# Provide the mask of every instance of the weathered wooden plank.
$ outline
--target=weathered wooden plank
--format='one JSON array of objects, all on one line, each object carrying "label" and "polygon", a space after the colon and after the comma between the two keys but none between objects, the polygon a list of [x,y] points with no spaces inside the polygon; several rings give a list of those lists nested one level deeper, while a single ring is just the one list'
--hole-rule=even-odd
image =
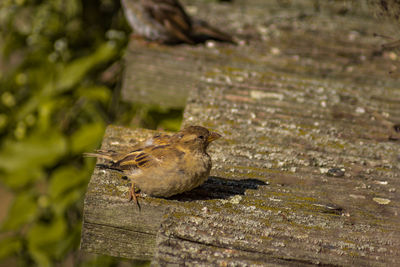
[{"label": "weathered wooden plank", "polygon": [[[400,188],[398,155],[400,146],[398,142],[389,141],[386,129],[375,120],[359,119],[354,107],[352,115],[357,119],[332,119],[329,107],[321,106],[316,93],[302,111],[291,95],[291,88],[296,85],[294,75],[286,85],[279,80],[274,82],[272,75],[269,85],[253,96],[249,88],[222,87],[211,83],[206,88],[200,88],[191,97],[185,113],[185,124],[202,124],[218,130],[226,136],[212,149],[215,164],[212,174],[221,179],[253,178],[268,184],[255,190],[246,190],[245,194],[232,197],[227,201],[204,201],[199,208],[179,210],[179,217],[170,216],[168,223],[163,223],[158,239],[156,262],[162,264],[174,261],[180,263],[186,262],[233,263],[244,263],[248,251],[258,253],[258,265],[275,259],[292,264],[353,265],[370,265],[374,266],[395,265],[400,259],[400,223],[399,218],[400,206],[397,192]],[[305,86],[311,92],[323,86],[316,79]],[[282,94],[283,98],[279,101],[269,97],[260,98],[261,92],[267,93]],[[235,255],[228,258],[227,253],[217,253],[222,248]],[[329,87],[329,94],[339,93],[333,87]],[[371,105],[379,105],[369,99]]]},{"label": "weathered wooden plank", "polygon": [[[146,198],[141,200],[142,212],[138,211],[132,203],[126,203],[128,183],[116,175],[96,169],[89,185],[85,203],[82,248],[91,251],[130,258],[150,259],[154,255],[153,264],[235,265],[361,265],[380,266],[395,265],[400,259],[399,189],[400,185],[399,134],[396,130],[400,115],[399,64],[398,55],[393,52],[376,53],[380,40],[372,37],[373,32],[385,32],[387,24],[377,22],[357,11],[344,16],[332,9],[316,13],[311,1],[299,1],[284,8],[278,5],[279,1],[235,1],[234,5],[217,5],[216,11],[205,12],[207,5],[198,5],[198,13],[217,25],[226,20],[243,41],[242,45],[189,46],[169,47],[132,43],[129,64],[138,64],[125,74],[124,99],[140,95],[132,86],[144,79],[142,88],[151,87],[161,95],[160,88],[179,88],[183,100],[188,88],[195,87],[187,102],[184,123],[205,125],[221,132],[225,137],[210,148],[214,163],[213,176],[201,187],[171,199]],[[150,132],[111,127],[107,131],[103,144],[104,148],[123,149],[149,136]],[[214,16],[220,12],[226,16]]]},{"label": "weathered wooden plank", "polygon": [[[351,31],[368,32],[377,30],[367,18],[339,18],[312,16],[305,21],[297,20],[277,23],[282,38],[264,40],[263,45],[251,44],[234,51],[230,59],[229,68],[208,70],[200,75],[201,82],[188,100],[184,120],[185,124],[201,124],[218,130],[226,136],[213,149],[215,166],[212,173],[216,177],[234,179],[252,178],[269,184],[254,190],[246,190],[244,195],[233,196],[226,201],[203,201],[198,208],[178,210],[179,216],[171,216],[162,225],[158,237],[155,264],[175,263],[210,264],[278,264],[365,265],[378,266],[395,265],[400,256],[399,189],[399,143],[392,140],[400,137],[393,127],[398,122],[400,103],[399,98],[398,73],[389,74],[391,69],[397,69],[396,55],[388,53],[378,57],[371,56],[376,48],[376,41],[366,35],[352,40],[348,37]],[[255,253],[252,257],[248,257],[249,252]],[[342,34],[333,35],[336,30]],[[222,52],[221,63],[225,60]]]},{"label": "weathered wooden plank", "polygon": [[[133,258],[145,260],[151,260],[155,247],[155,238],[166,208],[162,208],[156,203],[151,204],[143,203],[141,212],[132,202],[128,202],[129,182],[123,179],[120,174],[97,167],[89,183],[85,199],[81,247],[84,251],[106,254],[119,257]],[[107,128],[102,148],[105,149],[114,149],[122,151],[152,136],[155,132],[142,130],[130,130],[120,127],[111,127]]]},{"label": "weathered wooden plank", "polygon": [[[365,84],[389,83],[396,87],[395,82],[399,77],[398,55],[390,52],[379,53],[379,46],[386,41],[373,37],[374,33],[391,34],[392,24],[374,20],[365,5],[352,6],[358,10],[349,9],[348,15],[341,15],[338,5],[320,4],[322,11],[316,12],[313,1],[305,0],[281,7],[278,1],[253,1],[236,1],[232,4],[210,4],[203,1],[184,1],[193,15],[204,19],[226,31],[235,35],[239,42],[237,46],[228,44],[211,42],[207,45],[192,46],[188,45],[165,46],[132,40],[129,45],[126,57],[126,66],[123,84],[122,97],[125,101],[152,104],[164,107],[183,107],[186,102],[188,91],[199,83],[204,76],[219,75],[222,83],[228,82],[237,83],[235,72],[236,67],[242,68],[250,64],[252,69],[276,70],[288,73],[299,73],[311,77],[317,77],[361,82]],[[245,81],[251,84],[251,78]],[[226,74],[222,78],[220,74]],[[229,75],[229,81],[225,80]]]},{"label": "weathered wooden plank", "polygon": [[151,260],[153,256],[154,250],[156,248],[154,235],[145,234],[137,231],[128,231],[125,229],[117,227],[111,227],[107,225],[99,225],[95,223],[94,224],[87,222],[84,226],[82,234],[83,241],[81,248],[82,249],[88,252],[105,254],[117,257],[130,258],[136,258],[144,260]]}]

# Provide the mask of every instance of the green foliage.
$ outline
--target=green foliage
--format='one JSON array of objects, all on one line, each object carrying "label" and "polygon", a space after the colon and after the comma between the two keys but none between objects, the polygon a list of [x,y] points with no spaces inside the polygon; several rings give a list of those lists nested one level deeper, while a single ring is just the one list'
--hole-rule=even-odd
[{"label": "green foliage", "polygon": [[142,120],[141,123],[142,127],[150,129],[155,129],[160,128],[171,131],[179,131],[181,125],[182,119],[183,114],[181,109],[165,109],[157,107],[151,106],[142,106],[140,112],[141,112],[140,116]]},{"label": "green foliage", "polygon": [[38,210],[38,206],[33,195],[28,193],[20,194],[16,197],[12,206],[9,212],[9,215],[6,221],[3,223],[2,228],[4,230],[15,230],[19,229],[23,225],[30,223],[34,220]]},{"label": "green foliage", "polygon": [[30,134],[21,140],[14,140],[11,138],[4,139],[3,148],[0,154],[0,169],[2,172],[1,181],[8,186],[12,188],[23,187],[30,183],[39,179],[45,175],[43,167],[53,165],[66,153],[67,149],[66,139],[63,135],[56,131],[49,130],[45,132],[46,138],[39,134],[34,133]]},{"label": "green foliage", "polygon": [[[115,81],[108,81],[101,78],[111,64],[119,60],[128,35],[123,31],[126,26],[120,11],[119,1],[101,0],[82,1],[74,0],[67,1],[57,0],[32,1],[22,0],[6,0],[0,2],[0,136],[0,183],[14,193],[14,199],[7,216],[0,226],[0,260],[9,260],[13,257],[19,265],[51,266],[63,262],[67,257],[75,259],[80,240],[82,203],[86,187],[93,168],[93,161],[81,158],[82,152],[91,151],[99,147],[109,116]],[[73,265],[91,266],[91,261],[79,258]],[[104,262],[106,267],[116,262],[110,258]]]}]

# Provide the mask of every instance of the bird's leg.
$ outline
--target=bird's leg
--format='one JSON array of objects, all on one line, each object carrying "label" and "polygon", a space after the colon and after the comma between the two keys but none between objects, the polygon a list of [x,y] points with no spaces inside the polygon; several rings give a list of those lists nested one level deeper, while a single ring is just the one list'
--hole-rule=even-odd
[{"label": "bird's leg", "polygon": [[140,211],[140,205],[138,201],[138,196],[139,198],[140,194],[136,194],[135,189],[135,185],[132,181],[132,183],[130,188],[129,201],[135,200],[136,203]]}]

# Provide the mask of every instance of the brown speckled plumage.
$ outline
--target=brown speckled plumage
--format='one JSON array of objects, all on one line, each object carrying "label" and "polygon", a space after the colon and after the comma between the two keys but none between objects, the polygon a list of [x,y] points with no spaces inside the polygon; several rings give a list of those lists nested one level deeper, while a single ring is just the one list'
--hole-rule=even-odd
[{"label": "brown speckled plumage", "polygon": [[113,151],[98,151],[95,153],[87,153],[86,156],[96,157],[105,159],[108,163],[106,165],[109,169],[120,171],[132,181],[130,197],[136,200],[136,195],[134,191],[136,185],[143,192],[151,196],[162,197],[167,197],[190,190],[202,184],[208,177],[212,165],[210,156],[207,153],[207,147],[213,141],[221,137],[218,133],[208,131],[206,128],[199,126],[190,126],[173,135],[157,135],[143,143],[143,145],[133,148],[131,152],[121,154]]}]

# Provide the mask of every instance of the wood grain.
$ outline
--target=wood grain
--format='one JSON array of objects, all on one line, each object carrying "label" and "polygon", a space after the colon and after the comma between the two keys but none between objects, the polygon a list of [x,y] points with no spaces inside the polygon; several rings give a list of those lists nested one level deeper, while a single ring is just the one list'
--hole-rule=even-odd
[{"label": "wood grain", "polygon": [[[178,264],[183,265],[266,265],[395,266],[400,260],[400,176],[400,136],[398,131],[400,112],[399,61],[396,52],[378,50],[382,41],[373,37],[373,33],[385,31],[387,24],[377,22],[363,10],[350,10],[344,15],[337,5],[321,4],[319,12],[312,1],[287,1],[286,6],[276,1],[253,1],[236,1],[232,4],[202,4],[196,1],[185,2],[196,7],[196,14],[229,31],[234,31],[241,45],[218,44],[193,46],[184,45],[169,47],[130,42],[123,98],[133,102],[138,93],[134,88],[137,79],[145,81],[142,88],[159,95],[161,99],[151,97],[157,104],[170,101],[160,96],[166,93],[185,103],[184,125],[197,124],[214,129],[225,136],[210,147],[214,165],[210,178],[202,187],[169,199],[143,197],[141,211],[126,200],[130,184],[114,174],[96,168],[89,185],[85,202],[81,249],[128,258],[151,259],[154,265]],[[153,132],[111,126],[107,130],[103,143],[104,148],[123,149],[150,136]]]}]

